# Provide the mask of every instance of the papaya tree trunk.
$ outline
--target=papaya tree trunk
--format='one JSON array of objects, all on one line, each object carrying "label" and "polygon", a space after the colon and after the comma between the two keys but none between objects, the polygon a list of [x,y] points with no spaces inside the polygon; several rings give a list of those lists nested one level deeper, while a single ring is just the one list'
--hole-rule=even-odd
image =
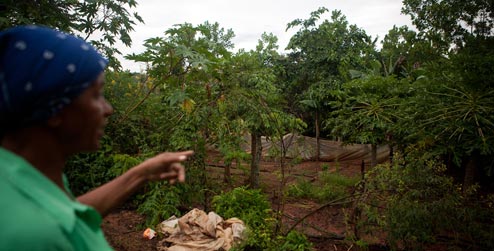
[{"label": "papaya tree trunk", "polygon": [[231,168],[232,162],[228,162],[228,164],[227,162],[224,168],[224,182],[228,184],[231,184]]},{"label": "papaya tree trunk", "polygon": [[469,188],[475,184],[477,173],[477,155],[474,151],[470,157],[469,155],[467,162],[465,166],[465,170],[463,184],[463,189],[465,190]]},{"label": "papaya tree trunk", "polygon": [[394,148],[390,143],[389,148],[389,160],[391,165],[393,164],[394,154]]},{"label": "papaya tree trunk", "polygon": [[[280,184],[278,194],[279,192],[279,201],[278,199],[276,203],[277,209],[276,223],[277,222],[275,230],[275,234],[278,234],[283,228],[282,221],[282,217],[284,214],[285,200],[284,189],[285,191],[286,180],[285,176],[286,172],[285,160],[286,156],[286,146],[284,141],[283,134],[280,133],[281,137],[280,138],[280,156],[279,156],[281,176]],[[293,133],[292,136],[293,138]]]},{"label": "papaya tree trunk", "polygon": [[319,123],[320,125],[319,113],[320,112],[316,111],[315,121],[316,145],[316,157],[315,155],[316,161],[320,161],[320,128]]},{"label": "papaya tree trunk", "polygon": [[260,170],[259,168],[262,151],[261,135],[260,134],[256,132],[252,132],[251,137],[251,152],[252,158],[251,163],[250,184],[251,188],[256,189],[259,187],[259,174]]},{"label": "papaya tree trunk", "polygon": [[377,164],[377,145],[375,144],[371,144],[371,167],[375,167]]}]

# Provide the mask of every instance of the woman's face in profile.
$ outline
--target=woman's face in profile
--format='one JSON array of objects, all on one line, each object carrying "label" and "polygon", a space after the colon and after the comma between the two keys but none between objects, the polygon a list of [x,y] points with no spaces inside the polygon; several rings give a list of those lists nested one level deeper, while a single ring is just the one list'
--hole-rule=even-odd
[{"label": "woman's face in profile", "polygon": [[101,73],[92,85],[88,88],[68,106],[61,111],[56,117],[60,118],[60,123],[56,129],[60,139],[64,146],[68,147],[69,153],[72,154],[80,152],[93,151],[97,150],[100,146],[100,140],[104,133],[104,128],[107,123],[107,119],[113,112],[113,108],[106,100],[104,96],[104,73]]}]

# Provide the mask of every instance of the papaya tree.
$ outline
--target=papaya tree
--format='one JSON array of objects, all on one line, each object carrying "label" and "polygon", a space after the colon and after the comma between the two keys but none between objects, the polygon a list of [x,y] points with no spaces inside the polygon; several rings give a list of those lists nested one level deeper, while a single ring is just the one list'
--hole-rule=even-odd
[{"label": "papaya tree", "polygon": [[274,72],[275,60],[278,55],[276,51],[277,47],[277,38],[271,34],[263,34],[256,49],[248,52],[242,50],[236,53],[232,59],[224,80],[225,98],[229,108],[229,117],[232,119],[241,119],[245,124],[250,134],[251,149],[251,159],[249,184],[253,188],[259,188],[259,164],[262,157],[262,150],[261,137],[269,135],[267,130],[270,122],[263,115],[268,114],[278,108],[283,103],[281,98],[280,91],[275,85],[276,76]]},{"label": "papaya tree", "polygon": [[[147,39],[144,45],[146,49],[143,53],[130,55],[128,59],[148,63],[147,78],[153,82],[148,90],[149,96],[156,95],[160,97],[161,111],[153,116],[162,120],[161,130],[167,132],[160,140],[167,150],[191,149],[195,151],[193,166],[189,169],[190,187],[194,191],[190,196],[197,195],[207,209],[209,202],[211,189],[205,189],[210,183],[205,170],[206,151],[208,146],[217,144],[219,132],[219,125],[225,125],[221,121],[222,117],[218,110],[218,103],[221,99],[223,66],[231,57],[230,49],[234,46],[230,40],[234,36],[233,31],[222,28],[216,23],[206,23],[195,26],[188,23],[176,25],[165,32],[164,36]],[[131,113],[146,100],[142,99],[134,102],[127,110],[127,114]]]},{"label": "papaya tree", "polygon": [[410,15],[422,38],[435,46],[445,57],[432,62],[425,67],[424,77],[416,83],[425,91],[416,103],[421,104],[425,101],[429,106],[427,110],[422,113],[426,119],[424,123],[420,123],[417,127],[420,128],[426,142],[434,142],[433,146],[439,153],[450,156],[456,166],[465,167],[464,180],[465,187],[469,187],[476,178],[479,171],[484,170],[492,170],[492,164],[485,160],[492,158],[492,147],[487,147],[490,143],[492,128],[491,105],[493,82],[492,72],[493,58],[494,16],[492,11],[493,5],[492,1],[477,0],[464,2],[447,0],[440,1],[420,0],[405,0],[403,12]]},{"label": "papaya tree", "polygon": [[312,111],[314,114],[314,122],[316,143],[315,158],[316,162],[320,160],[320,131],[321,131],[320,127],[322,122],[326,118],[328,109],[330,111],[329,103],[330,97],[330,90],[337,84],[330,82],[323,82],[319,83],[316,83],[310,86],[308,90],[303,93],[303,99],[299,101],[303,106],[304,110]]},{"label": "papaya tree", "polygon": [[[321,122],[329,114],[325,93],[330,90],[338,89],[342,83],[350,78],[348,69],[363,69],[368,59],[375,58],[375,42],[361,29],[354,25],[350,25],[341,11],[332,11],[330,20],[321,20],[321,16],[327,12],[327,8],[320,8],[312,12],[309,18],[305,20],[299,19],[294,20],[287,25],[287,29],[300,28],[291,38],[287,48],[291,51],[285,60],[285,67],[284,78],[286,82],[284,86],[284,94],[289,103],[294,104],[291,112],[302,114],[305,121],[314,121],[313,126],[314,130],[313,134],[319,139]],[[316,97],[316,91],[323,96]]]},{"label": "papaya tree", "polygon": [[439,64],[431,64],[423,78],[416,81],[415,85],[420,86],[421,96],[416,98],[416,104],[421,105],[428,103],[427,109],[422,111],[424,118],[417,126],[424,135],[422,141],[435,142],[431,146],[438,154],[449,156],[448,160],[455,166],[464,168],[463,183],[465,187],[469,187],[477,181],[480,173],[489,175],[493,169],[490,160],[493,154],[494,124],[494,104],[493,73],[488,69],[494,62],[493,38],[488,46],[485,41],[474,46],[469,44],[457,54],[450,56],[451,58]]},{"label": "papaya tree", "polygon": [[408,83],[406,79],[399,80],[393,75],[388,76],[370,75],[345,83],[341,89],[333,92],[334,101],[330,103],[334,109],[329,118],[325,122],[326,127],[331,128],[332,134],[341,137],[345,143],[358,143],[371,145],[371,167],[377,165],[377,146],[388,143],[394,129],[394,124],[400,119],[399,108],[403,102],[400,97],[402,92],[406,92]]}]

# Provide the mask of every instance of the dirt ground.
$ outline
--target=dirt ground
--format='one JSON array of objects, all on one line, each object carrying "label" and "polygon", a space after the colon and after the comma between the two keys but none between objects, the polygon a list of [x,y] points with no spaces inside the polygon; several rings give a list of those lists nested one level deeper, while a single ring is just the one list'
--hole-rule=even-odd
[{"label": "dirt ground", "polygon": [[[142,237],[145,218],[134,211],[121,209],[111,214],[104,219],[102,227],[108,240],[115,250],[124,251],[129,251],[156,250],[156,245],[159,239],[147,240]],[[315,250],[359,250],[342,240],[345,232],[344,213],[342,208],[334,207],[329,207],[321,210],[307,218],[295,228],[305,233],[314,244]],[[345,175],[352,176],[361,175],[361,164],[353,162],[343,162],[338,164],[326,162],[305,161],[289,168],[288,173],[288,183],[295,182],[301,178],[312,180],[316,179],[318,171],[322,171],[323,167],[329,167],[330,171],[337,171]],[[292,226],[295,221],[313,211],[321,206],[309,200],[297,200],[295,201],[287,201],[284,211],[283,225],[286,229]],[[279,184],[279,180],[277,171],[279,168],[274,162],[262,161],[260,169],[261,187],[272,201],[275,201],[278,197],[275,191]],[[208,173],[211,178],[221,180],[223,176],[223,172],[222,163],[216,159],[210,158],[209,160],[212,165],[208,168]],[[243,182],[246,178],[245,170],[233,168],[232,175],[237,182]],[[378,248],[376,249],[372,248],[368,250],[386,250]]]}]

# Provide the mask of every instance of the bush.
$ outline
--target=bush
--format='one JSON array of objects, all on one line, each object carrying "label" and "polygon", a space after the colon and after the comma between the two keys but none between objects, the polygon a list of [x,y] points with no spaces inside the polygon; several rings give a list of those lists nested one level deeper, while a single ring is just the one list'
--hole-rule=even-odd
[{"label": "bush", "polygon": [[226,219],[234,217],[241,219],[247,226],[247,240],[236,250],[241,250],[245,249],[264,250],[273,243],[272,228],[274,220],[269,202],[259,189],[255,190],[248,189],[244,187],[237,187],[231,191],[214,197],[212,202],[215,212]]},{"label": "bush", "polygon": [[266,219],[270,219],[272,217],[270,204],[266,197],[262,194],[260,190],[253,190],[242,187],[237,187],[231,191],[214,197],[212,203],[216,213],[227,219],[228,218],[236,217],[244,221],[249,226],[253,228],[261,227],[266,225]]},{"label": "bush", "polygon": [[353,187],[358,182],[358,178],[349,177],[336,173],[320,172],[318,182],[312,183],[305,179],[301,179],[295,184],[288,186],[288,195],[297,198],[302,198],[311,199],[321,203],[327,202],[339,198],[344,197],[348,195],[348,188]]},{"label": "bush", "polygon": [[182,213],[177,209],[177,205],[180,205],[180,200],[179,189],[175,186],[171,186],[166,182],[157,182],[150,184],[147,192],[142,195],[137,196],[142,202],[138,207],[137,211],[142,214],[146,215],[146,226],[150,226],[154,227],[163,220],[167,219],[173,215],[180,217]]},{"label": "bush", "polygon": [[237,217],[244,221],[247,226],[247,240],[243,243],[231,250],[257,250],[290,251],[301,251],[312,250],[312,245],[303,234],[293,231],[284,236],[281,235],[275,236],[274,231],[275,223],[269,201],[261,192],[261,190],[253,190],[242,187],[238,187],[229,192],[218,195],[213,198],[213,205],[215,212],[225,218]]},{"label": "bush", "polygon": [[111,180],[113,176],[108,175],[108,171],[113,165],[113,159],[110,154],[111,150],[108,137],[105,136],[102,141],[102,146],[100,150],[94,153],[82,153],[72,156],[65,165],[64,172],[68,179],[72,193],[76,196],[80,195]]},{"label": "bush", "polygon": [[313,246],[311,242],[306,238],[306,236],[296,231],[290,231],[284,239],[278,250],[281,251],[306,251],[313,250]]},{"label": "bush", "polygon": [[387,241],[393,249],[404,248],[408,250],[422,250],[435,243],[446,243],[450,247],[459,249],[480,250],[494,250],[494,232],[492,214],[494,212],[492,207],[478,199],[475,189],[465,191],[459,186],[454,183],[452,178],[444,175],[445,167],[434,160],[423,160],[407,161],[408,165],[404,165],[404,160],[396,159],[394,166],[384,165],[378,166],[369,172],[366,177],[366,190],[361,198],[360,209],[362,213],[359,223],[359,230],[369,233],[375,231],[384,230]]}]

